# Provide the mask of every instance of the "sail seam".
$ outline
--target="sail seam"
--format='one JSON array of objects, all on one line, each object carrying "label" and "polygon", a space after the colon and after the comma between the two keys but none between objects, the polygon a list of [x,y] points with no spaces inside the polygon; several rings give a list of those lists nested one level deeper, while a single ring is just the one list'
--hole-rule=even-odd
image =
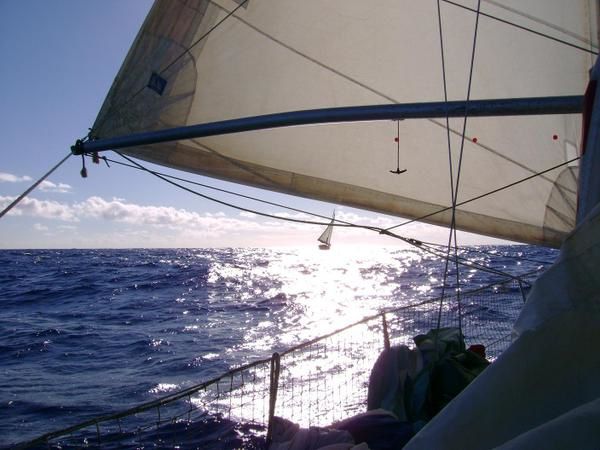
[{"label": "sail seam", "polygon": [[[557,25],[530,14],[524,12],[500,3],[500,2],[493,0],[483,0],[484,2],[494,6],[498,8],[503,9],[509,12],[527,19],[539,24],[547,27],[571,37],[583,43],[588,45],[593,46],[593,42],[585,37],[580,35],[565,28],[560,27]],[[497,17],[493,17],[494,19]]]},{"label": "sail seam", "polygon": [[[395,99],[387,95],[348,75],[302,52],[271,35],[244,19],[234,14],[232,14],[238,21],[275,43],[297,55],[340,77],[377,95],[393,103],[400,103]],[[226,12],[230,11],[212,0],[210,0],[214,5]]]},{"label": "sail seam", "polygon": [[[187,55],[194,61],[196,61],[190,51],[190,50],[205,39],[216,29],[220,26],[230,17],[245,4],[249,0],[243,0],[234,10],[211,28],[189,46],[184,48],[185,49],[166,66],[158,72],[158,75],[162,75],[183,57]],[[112,108],[102,120],[96,128],[101,128],[105,122],[113,116],[115,112],[119,111],[140,95],[148,86],[144,85],[120,105]]]},{"label": "sail seam", "polygon": [[[493,148],[487,145],[478,142],[474,144],[474,145],[493,154],[502,159],[535,175],[540,174],[533,169],[522,163],[501,153]],[[445,128],[445,125],[434,119],[426,119],[430,122],[440,127]],[[555,181],[547,177],[541,176],[540,178],[554,185]],[[460,132],[450,128],[450,132],[455,135],[460,137],[462,136]],[[572,194],[576,194],[578,193],[564,186],[561,187]],[[570,161],[576,161],[574,159]]]},{"label": "sail seam", "polygon": [[[232,16],[245,25],[273,42],[328,71],[384,99],[396,104],[400,103],[398,100],[326,64],[300,51],[262,30],[248,21],[235,14],[235,11],[230,11],[226,8],[212,0],[210,0],[213,4],[227,13],[232,13]],[[536,172],[525,165],[506,156],[488,146],[477,143],[478,146],[530,172],[534,173]],[[446,128],[443,124],[434,119],[427,119],[430,123]],[[449,128],[450,133],[460,136],[464,136],[459,131]],[[546,178],[544,178],[547,182],[554,183],[554,181]]]},{"label": "sail seam", "polygon": [[[598,55],[598,52],[569,42],[532,29],[498,17],[482,12],[477,13],[480,15],[528,32],[565,45],[594,55]],[[518,13],[531,20],[534,20],[542,24],[564,33],[588,44],[593,48],[593,43],[566,30],[559,29],[554,25],[540,21],[540,20],[522,13]],[[476,10],[467,6],[456,3],[450,0],[441,0],[454,6],[473,12],[477,12]],[[489,1],[487,2],[496,5],[494,6],[505,7]],[[506,8],[504,8],[510,11],[516,13],[517,11]]]},{"label": "sail seam", "polygon": [[244,164],[239,160],[229,157],[213,149],[202,143],[196,139],[190,140],[199,147],[204,149],[210,153],[226,161],[230,164],[255,176],[265,181],[269,185],[273,186],[277,186],[277,183],[272,179],[260,172],[253,170],[245,164]]},{"label": "sail seam", "polygon": [[[539,172],[501,187],[472,198],[459,202],[456,206],[461,206],[509,188],[534,178],[551,171],[572,163],[580,159],[580,157],[577,157]],[[414,222],[423,220],[444,212],[450,210],[453,206],[449,206],[429,214],[418,217],[386,229],[388,231]]]},{"label": "sail seam", "polygon": [[549,206],[546,206],[547,211],[548,211],[555,215],[556,219],[557,219],[564,223],[569,223],[571,222],[571,218],[566,216],[555,208],[551,206],[547,205]]}]

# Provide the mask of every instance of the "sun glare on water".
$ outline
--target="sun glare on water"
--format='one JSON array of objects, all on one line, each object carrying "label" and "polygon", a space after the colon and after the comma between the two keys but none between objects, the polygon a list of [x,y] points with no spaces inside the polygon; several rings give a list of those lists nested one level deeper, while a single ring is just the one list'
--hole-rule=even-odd
[{"label": "sun glare on water", "polygon": [[[407,249],[374,247],[333,247],[327,251],[315,248],[265,249],[240,249],[222,254],[212,262],[207,278],[209,287],[214,287],[215,296],[209,296],[208,303],[218,311],[214,316],[215,325],[224,326],[229,311],[236,315],[235,325],[242,337],[242,341],[224,349],[220,354],[224,360],[236,360],[234,367],[267,358],[277,351],[281,356],[277,414],[303,425],[325,425],[339,419],[348,412],[334,406],[343,404],[357,412],[364,408],[368,377],[375,360],[383,348],[383,322],[377,314],[384,309],[408,304],[431,289],[433,274],[429,272],[431,260]],[[240,418],[254,418],[257,413],[256,401],[247,402],[248,395],[261,399],[258,410],[269,410],[263,403],[268,397],[269,369],[267,362],[224,381],[225,389],[238,389],[231,399],[218,401],[228,412],[232,405],[239,405],[237,412],[230,413]],[[401,330],[396,330],[395,338],[404,338]],[[207,401],[205,397],[198,399],[198,405]],[[376,316],[365,322],[362,318]],[[340,333],[330,334],[341,329]]]},{"label": "sun glare on water", "polygon": [[337,328],[355,322],[368,315],[375,313],[391,301],[399,287],[397,280],[404,270],[397,258],[383,249],[363,247],[353,248],[346,247],[324,251],[316,249],[300,249],[283,255],[279,261],[269,266],[269,277],[282,283],[280,289],[291,302],[298,315],[294,317],[289,316],[283,319],[294,323],[279,324],[282,332],[282,343],[290,345],[328,333]]}]

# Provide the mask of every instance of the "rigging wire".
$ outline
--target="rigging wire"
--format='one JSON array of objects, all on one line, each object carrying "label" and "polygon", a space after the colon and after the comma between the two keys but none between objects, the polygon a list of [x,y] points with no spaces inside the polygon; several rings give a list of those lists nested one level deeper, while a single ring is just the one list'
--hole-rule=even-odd
[{"label": "rigging wire", "polygon": [[[135,170],[144,171],[167,178],[202,187],[208,189],[269,205],[308,215],[325,219],[330,221],[332,217],[296,208],[283,204],[269,201],[232,191],[197,182],[192,180],[179,177],[161,172],[150,170],[140,165],[133,165],[103,156],[100,159],[104,160],[108,167],[108,162]],[[336,218],[333,226],[349,227],[354,227],[376,232],[397,239],[404,239],[408,244],[418,247],[424,245],[431,247],[442,247],[446,248],[446,244],[441,244],[418,240],[401,236],[379,227],[366,226],[355,224]],[[534,260],[520,256],[505,255],[501,255],[502,257],[511,258],[516,260],[527,261],[546,265],[547,261]],[[476,250],[463,248],[466,252],[474,252],[487,255],[492,257],[499,256],[495,253],[485,251],[480,249]],[[277,216],[272,217],[285,221],[288,218]],[[237,205],[231,204],[226,205],[235,209],[239,209]],[[208,200],[213,201],[213,197],[206,197]],[[463,260],[467,262],[473,262],[466,259]],[[196,195],[196,191],[190,191]],[[435,256],[440,256],[437,252]],[[91,157],[90,154],[85,156]]]},{"label": "rigging wire", "polygon": [[[460,281],[458,259],[458,248],[456,224],[456,207],[458,196],[464,151],[464,146],[469,113],[465,111],[459,155],[455,187],[452,188],[452,212],[448,244],[447,257],[449,259],[452,240],[454,238],[454,255],[456,267],[456,287],[458,310],[458,317],[459,329],[462,330],[460,290]],[[475,22],[474,32],[470,63],[466,102],[467,105],[470,100],[472,85],[474,65],[478,32],[480,14],[481,0],[477,1],[477,12]],[[441,320],[442,306],[447,278],[448,274],[446,265],[439,310],[438,315],[437,328],[439,329]],[[441,26],[441,12],[438,1],[438,13],[440,26]],[[442,50],[443,52],[443,39],[440,27],[440,35]],[[452,168],[451,153],[451,148],[449,148],[450,164]]]},{"label": "rigging wire", "polygon": [[[468,113],[466,109],[463,126],[456,181],[456,187],[453,193],[452,224],[450,234],[454,236],[454,251],[456,263],[456,276],[459,328],[462,334],[462,316],[460,292],[459,266],[458,263],[458,246],[456,220],[456,204],[458,200],[458,195],[461,175],[467,124],[468,120]],[[470,101],[472,85],[474,66],[479,24],[481,0],[478,0],[472,49],[466,104]]]},{"label": "rigging wire", "polygon": [[[256,214],[265,217],[299,223],[314,225],[328,226],[330,223],[306,220],[302,219],[288,218],[282,217],[275,215],[254,210],[220,200],[201,193],[173,181],[159,173],[145,167],[121,153],[117,151],[114,152],[132,164],[136,166],[141,170],[145,171],[170,184],[208,200],[215,202],[219,204],[246,212]],[[339,224],[338,226],[346,226],[355,227],[356,225]]]},{"label": "rigging wire", "polygon": [[[445,60],[442,20],[440,0],[437,0],[438,23],[439,33],[442,76],[444,96],[444,101],[448,102],[447,83]],[[445,293],[446,288],[447,276],[449,268],[449,260],[452,235],[452,229],[450,229],[450,235],[447,247],[447,253],[445,257],[444,270],[443,269],[444,276],[443,280],[438,312],[437,329],[439,330],[440,327],[442,307],[446,292]],[[447,143],[449,166],[449,174],[450,188],[452,195],[452,200],[454,205],[454,181],[452,157],[452,150],[450,132],[449,115],[446,113],[445,121],[446,125]],[[457,258],[455,258],[457,278],[459,277],[458,264]]]},{"label": "rigging wire", "polygon": [[[198,186],[216,191],[262,203],[321,218],[329,221],[332,217],[296,208],[283,204],[269,201],[228,190],[216,187],[157,171],[150,171],[164,177]],[[563,166],[568,165],[580,159],[580,156],[559,164],[509,184],[469,199],[459,202],[456,206],[461,206],[501,191],[547,173]],[[385,229],[377,227],[363,227],[385,234],[396,228],[416,222],[444,212],[450,210],[453,206],[449,206],[434,212]],[[141,171],[145,171],[146,169],[103,156],[99,158],[104,160],[108,167],[108,162]],[[343,226],[339,224],[354,225],[350,222],[347,222],[337,218],[334,226]],[[424,242],[433,245],[442,245],[426,242]],[[232,208],[237,208],[234,204]],[[392,232],[389,236],[393,236]]]},{"label": "rigging wire", "polygon": [[[188,192],[219,204],[243,211],[253,213],[260,216],[267,217],[279,220],[314,225],[328,225],[331,223],[327,223],[283,217],[254,210],[219,200],[196,191],[168,179],[170,176],[159,173],[149,169],[137,162],[125,156],[118,152],[115,152],[133,165],[122,164],[122,165],[140,170],[149,173],[166,182],[182,189]],[[422,242],[417,240],[398,235],[394,233],[388,232],[379,227],[355,224],[343,220],[335,219],[336,223],[332,224],[336,226],[363,229],[376,232],[398,239],[425,252],[443,259],[444,255],[434,248],[430,248]],[[517,280],[521,280],[520,277],[488,267],[461,257],[457,257],[458,264],[478,269],[484,272],[490,273]],[[294,210],[309,215],[320,217],[324,217],[310,212],[299,210],[294,208]],[[254,200],[266,203],[269,203],[259,199],[248,197]],[[293,208],[281,205],[284,208],[291,209]],[[182,181],[193,183],[187,179]],[[231,192],[227,192],[237,196],[238,194]],[[119,162],[113,160],[112,162],[119,164]]]},{"label": "rigging wire", "polygon": [[535,30],[498,17],[487,13],[482,12],[450,0],[440,0],[451,5],[473,12],[485,17],[528,32],[568,46],[594,55],[598,55],[598,52],[561,39]]},{"label": "rigging wire", "polygon": [[40,184],[69,158],[72,154],[70,151],[66,156],[32,185],[11,203],[0,213],[0,219],[11,210],[15,206],[19,203],[32,191]]},{"label": "rigging wire", "polygon": [[[332,220],[330,216],[313,213],[286,205],[269,201],[221,188],[205,184],[157,171],[151,171],[154,173],[170,179],[183,182],[219,192],[225,193],[231,195],[250,200],[269,205],[287,209],[288,210],[313,216],[328,220]],[[144,169],[135,165],[126,163],[108,158],[104,156],[100,158],[108,164],[108,162],[137,170],[145,171]],[[338,220],[338,222],[349,224],[351,224],[342,220]]]},{"label": "rigging wire", "polygon": [[[504,190],[529,180],[545,174],[549,172],[570,164],[580,159],[580,157],[576,157],[559,164],[516,181],[493,190],[460,202],[456,203],[456,207],[462,206],[469,203],[480,199]],[[452,209],[452,205],[439,210],[407,221],[386,229],[388,231],[419,221],[423,220]]]}]

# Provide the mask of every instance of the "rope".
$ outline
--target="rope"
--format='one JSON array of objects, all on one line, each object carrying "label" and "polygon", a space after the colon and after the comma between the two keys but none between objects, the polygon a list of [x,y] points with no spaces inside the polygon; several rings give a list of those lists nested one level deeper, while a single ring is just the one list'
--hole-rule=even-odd
[{"label": "rope", "polygon": [[[282,217],[239,206],[234,204],[222,201],[198,192],[174,182],[162,175],[143,166],[137,162],[117,152],[122,157],[142,170],[151,174],[166,182],[207,200],[215,202],[222,205],[261,216],[289,222],[326,226],[331,224],[335,226],[364,229],[387,235],[394,238],[402,241],[425,252],[432,254],[438,257],[443,257],[440,253],[435,250],[424,247],[422,242],[395,234],[378,227],[355,224],[344,221],[339,221],[340,223],[327,223],[298,219]],[[500,275],[510,278],[515,278],[512,274],[505,273],[479,265],[472,261],[467,261],[462,258],[457,258],[460,264],[478,268],[483,271]],[[297,210],[308,215],[317,215],[306,211]]]},{"label": "rope", "polygon": [[[314,225],[332,225],[338,227],[359,228],[383,234],[402,241],[427,253],[443,258],[444,256],[438,251],[423,245],[423,242],[413,239],[401,236],[378,227],[355,224],[337,219],[335,219],[338,223],[327,223],[298,219],[282,217],[243,207],[230,203],[219,200],[196,191],[169,180],[168,178],[178,179],[189,183],[196,184],[220,191],[261,202],[266,203],[272,203],[263,200],[247,196],[230,191],[223,190],[180,178],[174,177],[151,170],[143,166],[137,162],[117,152],[121,156],[133,165],[130,165],[111,160],[111,162],[135,169],[144,171],[153,175],[166,182],[207,200],[212,201],[225,206],[262,216],[279,220]],[[457,258],[458,263],[472,268],[475,267],[482,271],[510,278],[515,278],[513,275],[492,269],[462,258]],[[319,215],[306,211],[280,205],[281,207],[294,210],[309,215],[331,219],[327,217]]]},{"label": "rope", "polygon": [[[282,204],[265,200],[236,192],[197,182],[179,177],[156,171],[151,171],[163,177],[187,183],[216,191],[265,204],[282,208],[292,211],[309,215],[325,219],[330,221],[332,217],[306,211]],[[138,166],[111,159],[104,156],[102,158],[105,162],[109,161],[112,163],[137,170],[146,171],[146,170]],[[336,220],[339,222],[350,225],[352,223],[341,220]]]},{"label": "rope", "polygon": [[67,160],[72,154],[70,151],[64,158],[45,174],[37,181],[18,197],[3,210],[0,214],[0,219],[6,214],[42,182]]},{"label": "rope", "polygon": [[[123,158],[147,172],[166,182],[186,191],[194,194],[206,199],[228,207],[270,218],[298,223],[315,225],[328,226],[329,223],[290,218],[286,218],[267,213],[266,213],[225,202],[195,191],[171,180],[163,176],[158,173],[146,168],[135,161],[118,152],[115,152]],[[338,226],[355,226],[353,225],[339,224]]]},{"label": "rope", "polygon": [[[166,178],[172,179],[246,199],[304,214],[328,220],[332,220],[330,216],[321,215],[317,213],[295,208],[287,205],[269,201],[255,197],[201,183],[191,180],[156,171],[150,171]],[[339,219],[332,225],[339,226],[356,227],[378,232],[380,234],[384,234],[397,239],[403,238],[408,244],[418,247],[424,244],[430,247],[446,247],[446,245],[430,242],[417,240],[409,238],[404,238],[389,231],[393,229],[449,210],[452,207],[448,207],[435,212],[386,229],[374,227],[362,226]],[[579,159],[578,157],[515,182],[476,197],[457,203],[457,206],[461,206],[470,202],[503,190],[571,163]],[[141,167],[131,164],[129,164],[103,156],[102,158],[108,166],[108,161],[114,164],[141,171],[149,171]],[[509,255],[503,254],[502,257],[523,261],[527,261],[539,264],[548,264],[548,262],[533,259],[520,256]],[[471,253],[476,253],[488,255],[494,257],[499,255],[480,249],[471,249],[463,246],[462,250]],[[279,220],[287,220],[287,218],[276,216]],[[230,206],[237,209],[235,204]],[[473,262],[468,260],[464,261]]]}]

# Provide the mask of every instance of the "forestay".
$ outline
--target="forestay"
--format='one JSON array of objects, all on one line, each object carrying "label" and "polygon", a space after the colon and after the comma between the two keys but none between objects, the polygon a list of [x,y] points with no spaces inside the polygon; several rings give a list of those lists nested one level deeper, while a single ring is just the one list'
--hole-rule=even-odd
[{"label": "forestay", "polygon": [[[444,101],[444,95],[437,4],[434,0],[384,0],[373,2],[354,0],[197,0],[177,1],[157,0],[116,79],[95,124],[93,135],[104,138],[172,127],[288,111],[358,105]],[[365,122],[262,130],[128,149],[123,153],[168,166],[259,187],[415,219],[452,205],[446,121],[442,119],[403,120],[400,124],[400,156],[405,173],[390,173],[396,166],[396,122]],[[473,198],[579,156],[581,118],[577,114],[468,119],[457,202]],[[594,54],[480,15],[470,99],[579,95],[584,92]],[[577,162],[457,208],[457,228],[520,241],[557,246],[574,225],[577,196]],[[597,52],[596,0],[487,1],[481,3],[481,12]],[[466,99],[476,16],[475,12],[442,1],[444,56],[449,101]],[[463,119],[450,119],[450,138],[455,182],[462,137]],[[452,214],[448,211],[428,217],[427,222],[449,225]],[[477,1],[458,0],[461,5],[476,9]]]}]

